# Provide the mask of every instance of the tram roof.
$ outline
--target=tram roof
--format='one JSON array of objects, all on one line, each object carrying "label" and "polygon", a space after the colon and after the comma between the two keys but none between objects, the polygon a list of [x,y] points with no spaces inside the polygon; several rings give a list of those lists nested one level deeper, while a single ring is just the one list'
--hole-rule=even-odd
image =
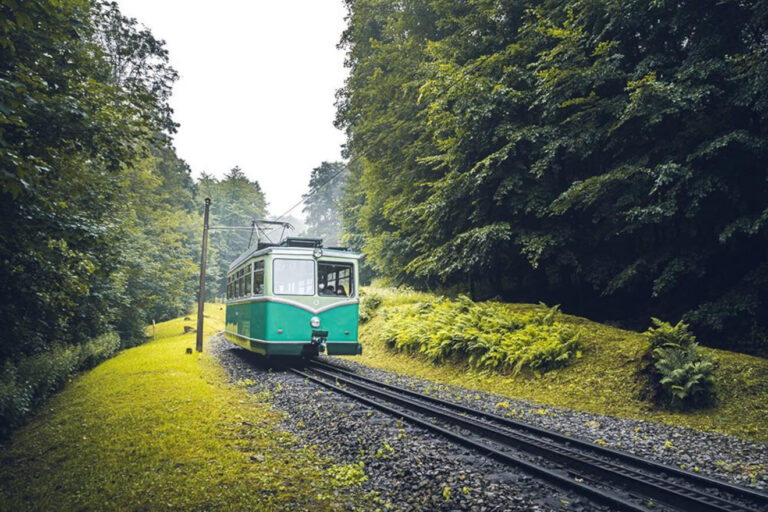
[{"label": "tram roof", "polygon": [[231,263],[228,268],[228,272],[230,272],[243,263],[251,258],[270,254],[281,255],[303,255],[312,256],[317,248],[322,250],[322,256],[360,260],[361,255],[342,248],[330,247],[323,247],[319,244],[315,247],[302,247],[286,245],[280,245],[270,245],[266,247],[261,245],[257,245],[248,249]]}]

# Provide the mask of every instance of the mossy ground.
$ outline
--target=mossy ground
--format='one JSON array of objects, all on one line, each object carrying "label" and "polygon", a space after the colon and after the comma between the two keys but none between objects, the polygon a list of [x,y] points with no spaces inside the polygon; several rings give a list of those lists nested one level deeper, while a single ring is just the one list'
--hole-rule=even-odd
[{"label": "mossy ground", "polygon": [[[648,343],[640,333],[624,330],[570,315],[563,315],[558,319],[582,329],[585,346],[582,357],[564,367],[541,374],[523,373],[515,375],[475,370],[464,364],[449,363],[433,365],[420,358],[396,352],[386,346],[380,336],[385,320],[382,311],[431,298],[428,294],[372,286],[366,292],[381,295],[383,303],[370,321],[360,327],[360,339],[364,347],[362,356],[355,356],[355,360],[371,366],[428,379],[440,383],[456,385],[518,399],[528,399],[542,404],[622,417],[648,420],[700,430],[730,434],[761,442],[768,442],[768,360],[762,358],[720,350],[702,349],[716,359],[716,403],[709,408],[688,412],[664,410],[641,399],[641,382],[637,377],[638,361]],[[512,306],[513,311],[523,312],[542,307],[530,304],[517,304]]]},{"label": "mossy ground", "polygon": [[[185,354],[186,347],[194,347],[195,333],[183,334],[184,326],[196,326],[196,316],[190,315],[190,320],[178,319],[156,325],[156,340],[122,353],[78,377],[50,401],[35,418],[2,447],[0,474],[0,510],[267,510],[336,509],[354,501],[360,477],[349,479],[347,467],[330,466],[315,450],[297,448],[291,436],[276,429],[278,414],[269,410],[266,396],[252,396],[239,387],[227,385],[224,373],[207,354]],[[224,326],[224,306],[210,303],[206,311],[206,339]]]}]

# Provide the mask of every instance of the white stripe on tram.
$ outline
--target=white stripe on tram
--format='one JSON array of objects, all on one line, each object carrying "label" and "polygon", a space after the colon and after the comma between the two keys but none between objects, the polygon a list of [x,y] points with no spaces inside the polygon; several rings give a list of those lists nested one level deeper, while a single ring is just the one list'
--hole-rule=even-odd
[{"label": "white stripe on tram", "polygon": [[225,305],[230,305],[254,302],[273,302],[288,305],[302,309],[314,314],[318,314],[335,308],[359,303],[359,299],[355,298],[342,301],[317,308],[312,307],[297,301],[290,299],[278,297],[248,297],[231,301],[227,301]]}]

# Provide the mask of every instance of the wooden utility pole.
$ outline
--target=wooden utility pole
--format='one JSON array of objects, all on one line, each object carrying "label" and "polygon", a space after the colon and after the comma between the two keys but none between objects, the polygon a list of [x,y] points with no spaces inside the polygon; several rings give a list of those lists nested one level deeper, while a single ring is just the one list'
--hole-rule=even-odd
[{"label": "wooden utility pole", "polygon": [[206,197],[205,202],[204,220],[201,261],[200,280],[198,302],[197,331],[196,342],[196,348],[197,352],[203,352],[204,301],[205,291],[205,281],[207,257],[207,244],[209,225],[209,214],[211,199]]}]

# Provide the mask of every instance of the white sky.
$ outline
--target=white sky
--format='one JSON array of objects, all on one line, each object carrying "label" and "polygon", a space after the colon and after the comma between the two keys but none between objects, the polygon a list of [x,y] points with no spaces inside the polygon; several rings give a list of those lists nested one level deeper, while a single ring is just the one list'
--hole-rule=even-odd
[{"label": "white sky", "polygon": [[[335,90],[342,86],[348,71],[343,66],[344,53],[335,48],[345,27],[345,11],[341,0],[220,0],[216,2],[196,0],[119,0],[121,11],[149,28],[155,37],[166,41],[171,63],[180,74],[171,103],[180,127],[174,139],[178,154],[190,165],[195,179],[203,171],[220,176],[237,164],[252,179],[257,179],[265,191],[271,215],[279,215],[296,203],[306,191],[311,170],[325,160],[341,160],[340,147],[344,140],[343,134],[333,127]],[[292,215],[301,215],[302,205],[293,211]]]}]

